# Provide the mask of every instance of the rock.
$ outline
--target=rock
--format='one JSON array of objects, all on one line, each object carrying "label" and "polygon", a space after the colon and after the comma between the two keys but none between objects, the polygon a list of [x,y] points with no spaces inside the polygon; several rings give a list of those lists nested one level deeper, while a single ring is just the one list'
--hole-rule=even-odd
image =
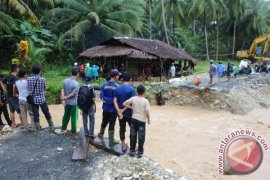
[{"label": "rock", "polygon": [[140,172],[141,171],[141,167],[140,166],[136,166],[135,169],[136,172]]},{"label": "rock", "polygon": [[111,162],[114,162],[118,159],[117,156],[113,156],[111,159]]},{"label": "rock", "polygon": [[174,172],[170,169],[166,169],[164,170],[170,174],[172,174]]},{"label": "rock", "polygon": [[133,174],[133,178],[135,179],[139,179],[141,177],[137,174]]},{"label": "rock", "polygon": [[152,175],[148,174],[143,174],[142,176],[142,180],[154,180],[154,177]]},{"label": "rock", "polygon": [[103,176],[103,180],[112,180],[112,177],[110,175],[106,174]]},{"label": "rock", "polygon": [[103,164],[99,164],[98,167],[99,169],[103,168],[104,165]]},{"label": "rock", "polygon": [[64,151],[63,150],[63,148],[59,147],[57,147],[57,151],[60,152]]},{"label": "rock", "polygon": [[120,172],[120,176],[123,177],[128,177],[132,176],[132,171],[129,171],[128,170]]},{"label": "rock", "polygon": [[2,128],[2,132],[7,132],[5,133],[9,132],[12,132],[13,131],[11,127],[7,125],[6,125]]},{"label": "rock", "polygon": [[155,164],[154,162],[154,166],[157,166],[160,165],[156,162]]},{"label": "rock", "polygon": [[188,178],[184,176],[179,179],[181,180],[188,180]]},{"label": "rock", "polygon": [[134,178],[132,177],[124,177],[123,180],[132,180]]}]

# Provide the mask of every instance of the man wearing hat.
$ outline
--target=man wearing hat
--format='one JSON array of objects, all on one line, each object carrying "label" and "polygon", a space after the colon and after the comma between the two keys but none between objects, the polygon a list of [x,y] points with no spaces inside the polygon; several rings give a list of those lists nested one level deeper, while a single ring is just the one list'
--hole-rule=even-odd
[{"label": "man wearing hat", "polygon": [[114,138],[114,134],[115,124],[117,117],[117,111],[114,105],[114,96],[115,90],[118,85],[116,83],[119,78],[120,73],[115,69],[112,69],[110,73],[110,80],[106,83],[101,86],[100,97],[100,98],[103,102],[103,106],[102,107],[103,111],[103,115],[101,127],[100,131],[98,135],[101,138],[103,138],[104,134],[104,132],[108,124],[109,124],[109,128],[108,132],[109,136],[109,144],[112,148],[113,147],[115,143]]}]

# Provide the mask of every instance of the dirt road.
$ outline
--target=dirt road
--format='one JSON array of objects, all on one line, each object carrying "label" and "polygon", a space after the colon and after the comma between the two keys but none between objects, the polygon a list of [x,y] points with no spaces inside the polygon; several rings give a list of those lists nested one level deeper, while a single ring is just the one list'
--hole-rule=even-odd
[{"label": "dirt road", "polygon": [[[269,116],[270,110],[255,110],[244,116],[238,115],[234,115],[228,112],[223,111],[215,112],[192,107],[170,106],[153,106],[151,109],[152,124],[147,127],[147,137],[145,146],[145,153],[151,158],[167,168],[170,168],[178,172],[178,173],[191,179],[269,179],[270,159],[270,155],[269,150],[264,153],[264,159],[260,168],[255,172],[249,175],[243,176],[218,176],[218,150],[221,140],[225,138],[228,134],[235,130],[244,129],[249,129],[253,130],[267,141],[268,145],[270,145],[270,137],[268,125],[270,125]],[[51,105],[50,109],[55,121],[60,125],[63,113],[63,107],[60,105]],[[97,103],[97,107],[95,133],[98,133],[101,122],[101,103]],[[80,115],[79,122],[79,126],[82,126],[82,120]],[[116,131],[119,131],[118,122],[116,126]],[[42,124],[47,125],[43,118]]]}]

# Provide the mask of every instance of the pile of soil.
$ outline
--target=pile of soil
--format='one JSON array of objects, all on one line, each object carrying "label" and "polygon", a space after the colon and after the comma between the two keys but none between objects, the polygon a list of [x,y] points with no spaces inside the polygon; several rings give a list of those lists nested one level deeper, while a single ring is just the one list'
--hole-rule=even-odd
[{"label": "pile of soil", "polygon": [[266,108],[270,107],[270,83],[268,75],[263,77],[245,77],[237,79],[234,79],[230,82],[223,81],[214,85],[210,87],[204,86],[195,89],[193,84],[191,87],[190,82],[188,85],[172,86],[163,90],[162,93],[163,102],[164,100],[166,105],[186,105],[202,107],[207,109],[216,110],[224,110],[229,111],[235,114],[246,114],[252,110],[260,107]]},{"label": "pile of soil", "polygon": [[154,179],[181,179],[178,175],[171,170],[165,170],[156,163],[145,157],[139,160],[128,156],[116,157],[90,146],[87,162],[77,162],[71,161],[74,146],[78,140],[77,137],[73,137],[69,134],[59,136],[46,129],[42,131],[38,136],[30,132],[26,133],[19,129],[16,129],[12,132],[0,133],[0,167],[1,171],[0,175],[0,179],[36,179],[96,179],[104,179],[108,180],[113,179],[143,179],[147,180]]}]

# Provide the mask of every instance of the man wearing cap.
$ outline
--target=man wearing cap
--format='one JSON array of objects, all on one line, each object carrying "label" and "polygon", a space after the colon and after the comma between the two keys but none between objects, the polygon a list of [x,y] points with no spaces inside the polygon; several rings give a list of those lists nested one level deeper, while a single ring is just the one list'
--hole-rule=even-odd
[{"label": "man wearing cap", "polygon": [[114,132],[115,124],[117,116],[117,112],[115,107],[114,104],[114,96],[115,90],[118,85],[116,83],[119,78],[120,73],[115,69],[112,69],[110,73],[110,80],[106,83],[101,86],[100,97],[100,98],[103,102],[103,106],[102,107],[103,111],[103,115],[101,127],[100,131],[98,135],[101,138],[103,138],[104,134],[104,132],[108,124],[109,124],[109,128],[108,132],[109,136],[109,144],[111,147],[114,146],[115,143],[114,138]]}]

